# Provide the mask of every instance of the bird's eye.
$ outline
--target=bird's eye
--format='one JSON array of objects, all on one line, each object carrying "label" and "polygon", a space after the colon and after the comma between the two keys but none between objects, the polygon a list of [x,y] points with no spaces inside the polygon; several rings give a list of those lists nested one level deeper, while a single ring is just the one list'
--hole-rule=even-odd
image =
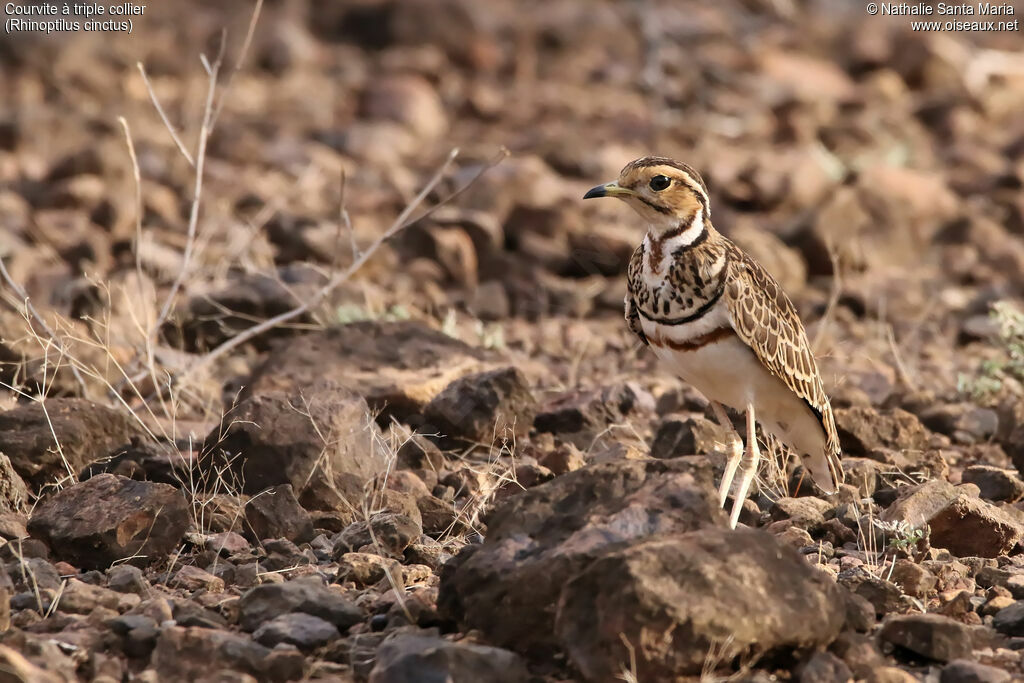
[{"label": "bird's eye", "polygon": [[671,179],[663,175],[656,175],[650,180],[649,187],[655,191],[661,191],[667,188],[671,183]]}]

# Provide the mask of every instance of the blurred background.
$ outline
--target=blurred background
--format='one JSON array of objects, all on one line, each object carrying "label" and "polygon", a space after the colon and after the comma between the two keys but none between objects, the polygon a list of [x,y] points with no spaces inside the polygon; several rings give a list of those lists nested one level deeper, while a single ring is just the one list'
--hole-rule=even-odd
[{"label": "blurred background", "polygon": [[[701,170],[711,190],[714,224],[761,260],[797,302],[839,400],[882,402],[896,389],[955,395],[961,374],[975,372],[998,325],[988,314],[991,302],[1019,298],[1024,280],[1024,61],[1020,31],[912,31],[909,16],[870,16],[860,2],[732,1],[713,3],[662,1],[279,0],[265,2],[244,56],[252,2],[150,4],[129,33],[8,33],[0,45],[0,253],[10,274],[40,311],[59,315],[72,338],[103,338],[126,365],[138,360],[140,342],[155,335],[170,373],[244,328],[306,299],[390,226],[456,146],[460,154],[412,217],[469,183],[481,170],[502,159],[456,197],[392,238],[357,275],[291,323],[309,325],[387,316],[421,318],[479,344],[504,346],[539,364],[533,374],[539,385],[554,388],[640,375],[652,386],[674,385],[628,337],[620,320],[625,265],[644,230],[625,205],[579,201],[586,188],[615,177],[625,163],[648,152],[675,157]],[[199,55],[214,63],[225,36],[193,241],[188,237],[197,173],[168,130],[172,127],[191,157],[196,157],[210,80]],[[3,314],[7,360],[40,359],[39,345],[14,332],[25,317],[16,291],[7,287]],[[221,358],[208,395],[244,370],[270,337],[294,331],[284,326]],[[50,390],[74,392],[60,372]],[[129,138],[141,180],[137,197]]]}]

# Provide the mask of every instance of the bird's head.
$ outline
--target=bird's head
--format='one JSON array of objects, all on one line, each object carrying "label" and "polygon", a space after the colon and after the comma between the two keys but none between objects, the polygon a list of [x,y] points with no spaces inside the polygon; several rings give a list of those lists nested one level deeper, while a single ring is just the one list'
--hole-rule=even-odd
[{"label": "bird's head", "polygon": [[645,219],[652,234],[657,237],[670,233],[678,233],[692,226],[698,234],[703,230],[710,215],[710,209],[706,185],[698,173],[686,164],[662,157],[649,156],[635,160],[624,167],[616,181],[594,187],[585,194],[583,198],[615,197],[623,200]]}]

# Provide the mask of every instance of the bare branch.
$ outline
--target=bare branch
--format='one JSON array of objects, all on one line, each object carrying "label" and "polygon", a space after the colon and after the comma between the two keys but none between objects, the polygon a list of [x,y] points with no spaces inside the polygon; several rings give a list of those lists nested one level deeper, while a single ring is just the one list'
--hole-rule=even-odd
[{"label": "bare branch", "polygon": [[148,77],[144,66],[141,62],[137,62],[137,67],[142,77],[153,104],[176,145],[181,153],[188,162],[190,166],[195,167],[196,164],[192,156],[180,138],[174,126],[170,121],[163,108]]},{"label": "bare branch", "polygon": [[178,293],[188,273],[194,248],[202,193],[206,152],[218,76],[222,61],[224,49],[225,36],[222,32],[222,39],[217,58],[211,68],[203,121],[200,131],[196,157],[194,189],[181,268],[172,285],[151,332],[151,337],[156,335],[169,314]]},{"label": "bare branch", "polygon": [[263,4],[263,0],[257,0],[249,24],[248,29],[242,47],[230,73],[229,73],[210,122],[211,133],[215,127],[219,117],[227,96],[230,91],[234,78],[239,71],[246,57],[251,45],[257,23],[260,16]]},{"label": "bare branch", "polygon": [[196,362],[177,379],[176,384],[181,383],[231,350],[252,339],[314,308],[339,286],[348,280],[363,267],[386,241],[408,226],[423,219],[438,208],[454,199],[476,182],[481,176],[508,156],[508,150],[504,149],[465,184],[411,221],[410,216],[442,179],[444,174],[459,154],[455,148],[424,187],[399,215],[388,229],[366,248],[352,264],[332,277],[327,284],[309,299],[297,307],[273,317],[240,333],[217,346]]}]

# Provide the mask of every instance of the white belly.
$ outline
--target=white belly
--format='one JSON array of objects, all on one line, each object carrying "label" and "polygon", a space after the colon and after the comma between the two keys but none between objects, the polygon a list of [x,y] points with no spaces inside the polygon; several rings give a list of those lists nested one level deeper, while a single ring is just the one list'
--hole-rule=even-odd
[{"label": "white belly", "polygon": [[696,338],[728,323],[727,313],[723,310],[715,310],[694,323],[676,326],[665,326],[643,319],[642,325],[655,353],[672,371],[707,397],[741,412],[750,404],[755,405],[755,416],[764,428],[800,454],[821,455],[825,446],[825,433],[815,415],[801,399],[761,364],[752,350],[733,334],[694,350],[682,351],[657,346],[655,340],[668,338],[678,342]]}]

